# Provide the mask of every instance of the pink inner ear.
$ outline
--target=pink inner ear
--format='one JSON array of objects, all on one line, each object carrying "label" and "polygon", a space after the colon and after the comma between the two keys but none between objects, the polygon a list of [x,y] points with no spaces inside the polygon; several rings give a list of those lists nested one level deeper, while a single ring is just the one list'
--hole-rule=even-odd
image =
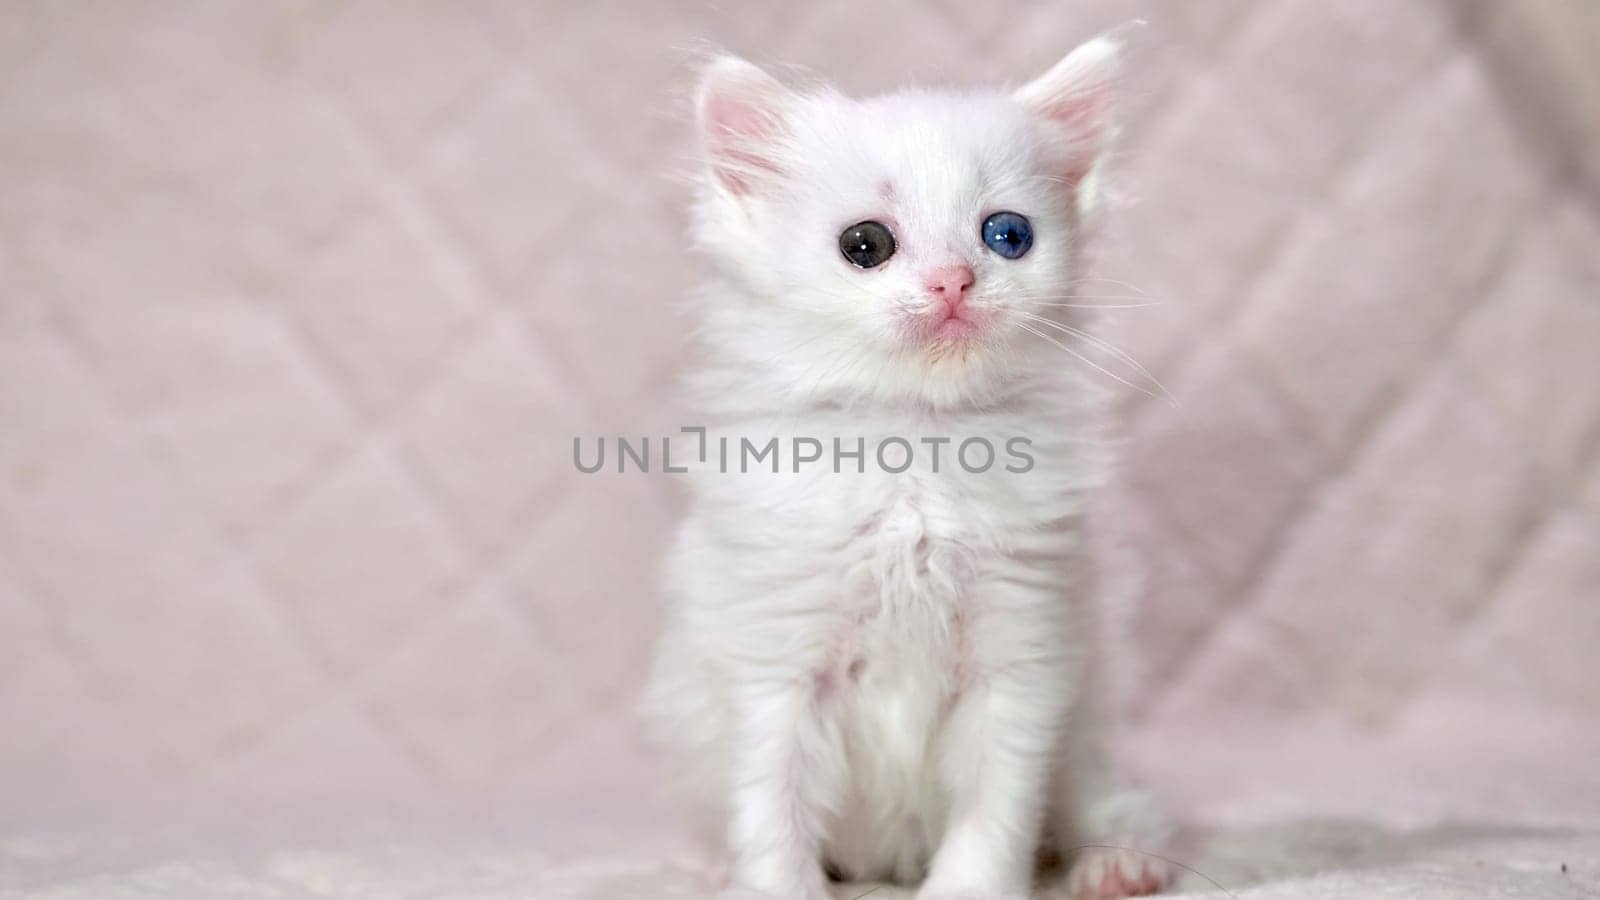
[{"label": "pink inner ear", "polygon": [[761,145],[773,132],[774,124],[770,116],[748,98],[735,95],[713,94],[706,98],[704,112],[706,124],[708,148],[712,156],[712,165],[719,179],[734,193],[743,195],[752,192],[752,177],[762,172],[778,172],[776,163],[761,154]]},{"label": "pink inner ear", "polygon": [[714,132],[749,137],[759,137],[767,132],[767,123],[762,115],[746,99],[722,95],[713,95],[707,99],[705,114],[708,123]]},{"label": "pink inner ear", "polygon": [[1043,107],[1044,114],[1090,139],[1098,140],[1104,130],[1111,103],[1110,83],[1100,82],[1083,86],[1069,94],[1052,98]]},{"label": "pink inner ear", "polygon": [[1066,152],[1062,176],[1070,184],[1077,185],[1091,172],[1103,148],[1112,107],[1112,82],[1105,80],[1095,80],[1049,98],[1038,107],[1044,115],[1061,126],[1067,133],[1071,143]]}]

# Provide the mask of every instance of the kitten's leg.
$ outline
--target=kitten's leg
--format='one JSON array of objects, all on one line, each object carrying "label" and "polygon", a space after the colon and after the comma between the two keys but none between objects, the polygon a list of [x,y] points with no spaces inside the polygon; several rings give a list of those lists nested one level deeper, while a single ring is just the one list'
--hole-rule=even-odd
[{"label": "kitten's leg", "polygon": [[740,686],[738,706],[739,734],[735,752],[733,808],[728,841],[733,852],[733,884],[790,900],[826,900],[830,895],[820,858],[820,847],[826,814],[842,784],[843,762],[836,726],[819,706],[817,680],[808,675],[795,679],[770,678]]},{"label": "kitten's leg", "polygon": [[1166,818],[1152,797],[1122,781],[1106,752],[1112,729],[1103,719],[1100,691],[1091,689],[1080,696],[1068,718],[1069,728],[1063,736],[1062,759],[1054,798],[1053,825],[1064,860],[1068,860],[1067,893],[1074,900],[1113,900],[1157,893],[1172,882],[1172,869],[1163,856],[1172,832]]},{"label": "kitten's leg", "polygon": [[1030,886],[1066,699],[1074,689],[1065,648],[1042,635],[1055,633],[1047,622],[1053,615],[1026,597],[1007,597],[987,594],[988,613],[969,624],[967,659],[963,665],[969,672],[942,737],[942,771],[952,795],[945,834],[919,895],[920,900],[991,900],[1025,896]]},{"label": "kitten's leg", "polygon": [[948,773],[953,802],[947,828],[919,897],[925,900],[973,900],[1024,896],[1030,885],[1047,787],[1054,727],[1029,686],[1033,679],[1009,674],[991,678],[962,698],[949,726],[948,759],[958,769]]},{"label": "kitten's leg", "polygon": [[1134,788],[1121,787],[1106,792],[1092,803],[1074,837],[1063,841],[1063,855],[1070,861],[1066,884],[1069,896],[1075,900],[1115,900],[1158,893],[1172,882],[1173,868],[1164,856],[1168,834],[1165,821],[1148,795]]},{"label": "kitten's leg", "polygon": [[1075,836],[1063,841],[1063,855],[1070,861],[1066,884],[1068,895],[1074,900],[1115,900],[1158,893],[1172,882],[1172,867],[1161,854],[1165,851],[1167,831],[1163,819],[1148,796],[1134,788],[1122,787],[1107,791],[1091,803]]}]

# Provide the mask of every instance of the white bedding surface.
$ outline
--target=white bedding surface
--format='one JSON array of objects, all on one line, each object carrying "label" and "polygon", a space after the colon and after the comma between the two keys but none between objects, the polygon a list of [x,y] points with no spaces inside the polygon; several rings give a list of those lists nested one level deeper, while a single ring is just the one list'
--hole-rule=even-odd
[{"label": "white bedding surface", "polygon": [[[1144,767],[1186,821],[1174,845],[1162,851],[1184,869],[1174,896],[1334,900],[1526,898],[1600,898],[1600,727],[1588,719],[1555,719],[1521,710],[1460,706],[1376,741],[1317,724],[1227,729],[1228,736],[1184,743],[1179,754],[1162,735],[1145,732],[1128,753],[1166,763]],[[453,816],[395,811],[348,821],[318,821],[304,809],[245,801],[210,827],[176,826],[140,829],[141,816],[10,833],[0,840],[0,898],[199,900],[218,897],[374,900],[466,900],[473,897],[553,900],[760,900],[719,889],[717,863],[689,844],[643,783],[621,783],[612,775],[639,752],[625,735],[614,735],[579,750],[594,766],[567,770],[563,790],[548,790],[536,804],[495,820],[456,806]],[[836,898],[910,898],[910,891],[886,886],[839,885]],[[1045,882],[1039,897],[1054,897],[1055,882]]]},{"label": "white bedding surface", "polygon": [[[462,845],[459,840],[424,842],[344,842],[332,847],[295,843],[263,852],[224,854],[214,850],[131,864],[116,864],[104,848],[13,839],[0,846],[8,887],[0,887],[0,897],[48,900],[207,900],[224,897],[269,900],[656,900],[762,900],[755,896],[717,889],[715,874],[672,850],[637,845],[568,858],[513,843]],[[1407,831],[1349,821],[1306,820],[1263,827],[1204,830],[1192,838],[1202,846],[1187,859],[1197,874],[1185,874],[1171,896],[1215,900],[1229,896],[1257,900],[1479,900],[1485,898],[1560,900],[1600,897],[1600,829],[1450,823]],[[910,890],[872,885],[837,885],[834,897],[910,900]]]}]

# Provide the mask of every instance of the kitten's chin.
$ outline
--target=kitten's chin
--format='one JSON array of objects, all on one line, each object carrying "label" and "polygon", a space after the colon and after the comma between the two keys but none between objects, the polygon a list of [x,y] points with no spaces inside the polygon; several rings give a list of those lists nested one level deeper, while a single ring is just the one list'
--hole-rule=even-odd
[{"label": "kitten's chin", "polygon": [[949,334],[927,342],[904,357],[910,370],[905,381],[920,402],[939,408],[966,407],[976,404],[983,405],[999,393],[1009,381],[996,348],[983,337],[982,329],[969,326],[951,330]]},{"label": "kitten's chin", "polygon": [[978,325],[968,320],[957,318],[949,318],[937,326],[933,335],[935,343],[941,345],[964,345],[978,336],[980,330]]},{"label": "kitten's chin", "polygon": [[[956,368],[979,363],[986,349],[971,326],[960,323],[946,323],[957,327],[942,327],[939,334],[922,345],[919,352],[932,365],[939,368]],[[953,372],[948,374],[955,375],[960,373]]]}]

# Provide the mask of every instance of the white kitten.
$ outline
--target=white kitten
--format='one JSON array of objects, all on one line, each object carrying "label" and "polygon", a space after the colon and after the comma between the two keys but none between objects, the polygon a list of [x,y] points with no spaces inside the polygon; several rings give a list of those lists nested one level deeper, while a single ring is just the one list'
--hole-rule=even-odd
[{"label": "white kitten", "polygon": [[[797,900],[829,897],[826,870],[846,879],[924,880],[919,897],[990,899],[1027,893],[1038,852],[1050,842],[1073,861],[1073,890],[1105,898],[1158,890],[1168,875],[1155,856],[1080,845],[1088,842],[1148,847],[1156,837],[1129,793],[1116,788],[1101,749],[1105,606],[1083,521],[1086,496],[1103,477],[1092,390],[1071,356],[1078,232],[1110,126],[1117,47],[1104,38],[1081,46],[1039,79],[1014,92],[913,90],[857,101],[825,88],[794,92],[743,60],[721,58],[706,68],[696,102],[708,165],[696,211],[696,241],[714,271],[694,310],[703,357],[692,383],[705,425],[691,508],[669,559],[667,583],[675,604],[644,705],[656,736],[672,753],[708,832],[731,852],[734,884]],[[777,454],[752,460],[741,439],[759,452],[777,436]]]}]

